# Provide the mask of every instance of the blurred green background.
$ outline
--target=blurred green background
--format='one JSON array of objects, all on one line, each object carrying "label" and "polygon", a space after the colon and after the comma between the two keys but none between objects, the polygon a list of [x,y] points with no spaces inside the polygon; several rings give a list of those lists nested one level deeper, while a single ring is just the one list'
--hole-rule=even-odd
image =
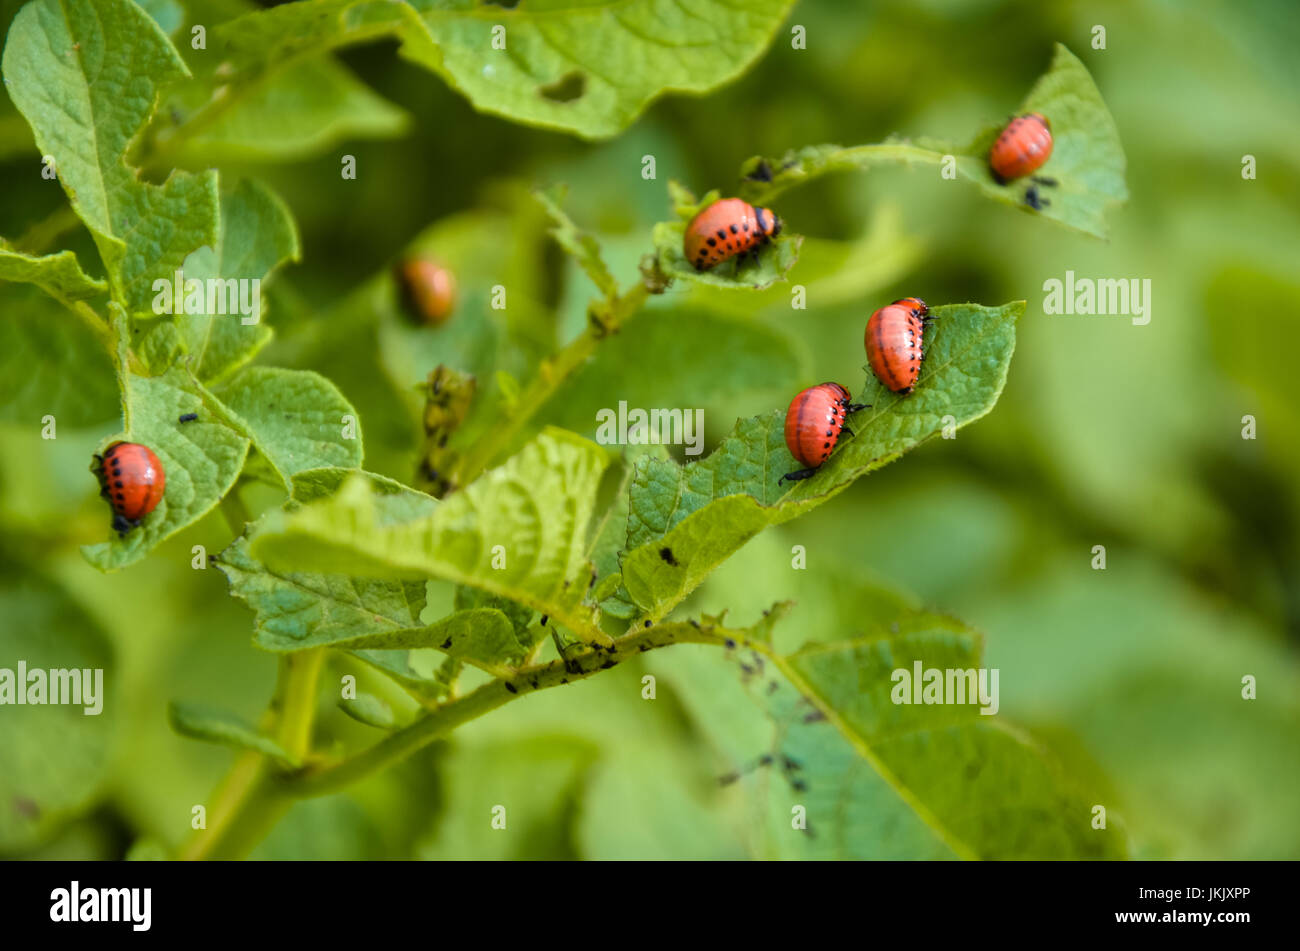
[{"label": "blurred green background", "polygon": [[[719,570],[679,613],[729,610],[729,621],[748,624],[776,599],[799,602],[787,625],[812,630],[855,623],[842,609],[855,585],[874,579],[909,590],[985,632],[988,665],[1001,669],[1001,713],[1043,737],[1074,773],[1103,788],[1137,858],[1300,858],[1300,376],[1287,365],[1300,348],[1300,136],[1294,2],[802,0],[752,72],[709,97],[666,97],[614,141],[594,144],[476,114],[463,98],[380,42],[337,57],[377,94],[410,120],[375,121],[380,138],[323,136],[290,160],[222,153],[223,175],[253,174],[276,187],[300,222],[304,257],[267,288],[277,339],[260,361],[316,369],[333,379],[362,413],[368,468],[409,482],[419,450],[416,385],[439,360],[475,369],[489,394],[496,369],[525,379],[538,357],[580,330],[592,286],[547,238],[529,187],[567,182],[567,211],[600,239],[615,274],[630,284],[655,222],[669,218],[666,181],[732,191],[743,159],[819,142],[870,143],[894,133],[961,139],[1015,107],[1062,41],[1087,64],[1115,118],[1128,158],[1129,205],[1112,211],[1109,243],[1070,233],[919,169],[836,175],[783,195],[775,208],[807,241],[791,279],[808,287],[808,310],[791,310],[787,284],[759,294],[669,290],[539,417],[593,437],[601,406],[704,407],[710,448],[742,416],[782,407],[797,389],[828,378],[862,385],[861,328],[872,309],[905,294],[940,302],[1029,300],[1006,390],[991,416],[872,475],[806,517],[762,534]],[[164,718],[168,699],[211,701],[255,719],[272,691],[275,659],[250,647],[251,613],[229,597],[221,573],[190,569],[192,545],[219,552],[231,535],[218,512],[122,574],[103,577],[82,560],[77,545],[103,540],[109,522],[86,465],[95,443],[119,427],[112,375],[59,382],[57,352],[25,356],[26,374],[6,387],[73,386],[85,399],[48,442],[34,419],[0,424],[0,625],[102,631],[109,650],[110,708],[93,724],[71,723],[66,741],[84,745],[73,780],[61,773],[36,836],[0,844],[0,855],[120,858],[138,838],[178,846],[232,754],[174,736]],[[716,778],[763,751],[761,738],[725,736],[694,715],[696,693],[732,673],[706,649],[676,646],[587,681],[512,704],[346,794],[299,804],[255,854],[259,857],[737,857],[767,853],[740,803],[752,786],[720,787]],[[395,257],[414,240],[452,264],[463,288],[459,313],[441,332],[358,319]],[[19,236],[64,202],[55,183],[32,184],[35,153],[7,102],[0,114],[0,234]],[[1045,316],[1043,281],[1079,277],[1151,279],[1152,318]],[[321,745],[366,743],[375,734],[333,711],[320,720]],[[480,815],[515,790],[523,835],[495,836]],[[0,310],[67,318],[25,291],[2,287]],[[488,288],[502,282],[512,295],[509,323],[487,309]],[[659,676],[659,701],[640,699],[640,676]],[[97,261],[83,231],[71,237],[85,266]],[[810,571],[791,570],[790,546],[806,546]],[[357,156],[358,180],[339,180],[342,154]],[[807,50],[791,49],[792,25],[807,27]],[[189,21],[221,4],[182,2]],[[1258,678],[1258,699],[1241,699],[1242,676]],[[1244,154],[1257,157],[1258,180],[1242,180]],[[642,179],[642,156],[656,156],[657,181]],[[1093,545],[1106,546],[1107,570],[1092,570]],[[1242,416],[1256,417],[1258,438],[1242,439]],[[1106,27],[1107,49],[1091,48],[1094,25]],[[25,729],[8,711],[0,729]]]}]

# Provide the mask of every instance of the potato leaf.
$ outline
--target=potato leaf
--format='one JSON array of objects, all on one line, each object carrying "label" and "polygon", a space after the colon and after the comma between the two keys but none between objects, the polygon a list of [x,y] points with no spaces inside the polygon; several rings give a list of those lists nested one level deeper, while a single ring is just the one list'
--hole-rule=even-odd
[{"label": "potato leaf", "polygon": [[957,177],[975,183],[985,195],[1096,237],[1106,237],[1105,212],[1110,205],[1127,201],[1126,161],[1115,123],[1086,67],[1066,48],[1058,43],[1051,66],[1014,113],[1040,112],[1050,120],[1054,141],[1052,156],[1037,174],[1055,180],[1055,185],[1033,185],[1049,203],[1036,212],[1025,202],[1030,180],[998,184],[989,169],[987,153],[1008,119],[988,124],[966,144],[930,139],[893,138],[881,144],[852,147],[820,145],[796,149],[779,159],[753,157],[742,167],[742,196],[755,203],[767,203],[789,188],[833,172],[902,164],[940,166],[948,155],[954,157]]},{"label": "potato leaf", "polygon": [[571,132],[588,139],[610,138],[631,124],[652,100],[668,92],[704,93],[743,73],[764,52],[795,0],[751,0],[741,6],[721,0],[589,0],[577,4],[560,0],[533,0],[515,5],[486,5],[470,0],[415,0],[421,25],[404,29],[402,54],[442,76],[478,109],[519,122]]},{"label": "potato leaf", "polygon": [[604,639],[594,622],[595,609],[581,604],[592,576],[583,548],[600,478],[608,460],[604,451],[594,444],[558,430],[546,430],[510,459],[469,486],[421,512],[395,510],[363,479],[354,475],[333,496],[305,505],[291,513],[272,513],[251,539],[251,555],[275,571],[339,573],[372,578],[413,580],[436,577],[481,589],[547,614],[586,639]]},{"label": "potato leaf", "polygon": [[127,162],[127,149],[153,113],[161,88],[189,74],[187,68],[156,21],[130,0],[36,0],[21,9],[10,28],[3,58],[3,76],[9,94],[32,128],[41,153],[54,157],[59,178],[75,210],[90,231],[103,258],[114,298],[134,314],[150,310],[153,280],[170,276],[196,248],[215,243],[218,219],[217,173],[173,173],[161,186],[144,182]]},{"label": "potato leaf", "polygon": [[653,616],[661,617],[695,587],[713,568],[766,526],[787,521],[836,495],[859,477],[886,464],[942,431],[946,423],[958,428],[988,413],[1002,391],[1015,343],[1015,322],[1025,308],[1021,301],[994,308],[965,303],[931,308],[937,319],[927,330],[927,355],[915,392],[906,397],[888,392],[871,374],[855,399],[872,405],[848,418],[855,436],[843,436],[833,455],[815,476],[800,482],[780,484],[781,475],[800,468],[785,446],[783,409],[738,422],[734,431],[708,458],[682,466],[669,459],[646,457],[640,460],[632,483],[626,554],[622,559],[623,584],[634,601]]}]

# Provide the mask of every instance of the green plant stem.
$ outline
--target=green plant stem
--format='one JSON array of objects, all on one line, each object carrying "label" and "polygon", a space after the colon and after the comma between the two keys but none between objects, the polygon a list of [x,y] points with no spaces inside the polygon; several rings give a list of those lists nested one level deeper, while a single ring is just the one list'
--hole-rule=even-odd
[{"label": "green plant stem", "polygon": [[310,767],[282,779],[284,793],[293,797],[309,797],[333,793],[364,777],[387,767],[446,735],[458,726],[529,694],[584,679],[642,652],[676,643],[724,643],[730,635],[699,627],[674,625],[670,628],[644,628],[616,640],[611,650],[590,650],[577,656],[519,669],[512,677],[490,682],[461,697],[433,708],[414,722],[354,756],[333,764]]},{"label": "green plant stem", "polygon": [[513,444],[516,436],[567,379],[591,357],[602,340],[616,332],[639,311],[652,291],[640,280],[630,290],[602,307],[600,321],[591,321],[585,331],[558,352],[542,362],[536,375],[515,403],[515,412],[500,424],[494,427],[465,452],[454,476],[454,485],[463,486],[474,481],[505,448]]},{"label": "green plant stem", "polygon": [[[243,858],[258,844],[292,804],[293,798],[287,794],[280,780],[283,770],[263,754],[249,751],[240,755],[226,777],[219,786],[208,814],[208,824],[182,850],[179,857],[186,860]],[[324,647],[282,656],[275,695],[263,720],[263,728],[276,737],[281,746],[296,760],[308,757],[316,708],[319,680],[325,654]]]}]

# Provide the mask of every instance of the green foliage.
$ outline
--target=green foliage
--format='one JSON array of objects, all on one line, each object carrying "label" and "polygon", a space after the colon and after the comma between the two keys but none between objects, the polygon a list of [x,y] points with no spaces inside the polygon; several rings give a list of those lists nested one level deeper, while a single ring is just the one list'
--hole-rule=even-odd
[{"label": "green foliage", "polygon": [[[728,665],[737,672],[740,687],[729,686],[721,697],[689,689],[688,707],[708,734],[753,735],[770,764],[743,783],[761,829],[760,848],[778,858],[1116,858],[1127,852],[1122,833],[1092,829],[1086,820],[1091,803],[1038,743],[996,715],[986,715],[974,698],[946,704],[896,703],[895,669],[978,670],[984,666],[981,637],[960,621],[924,610],[894,591],[866,586],[844,594],[859,610],[844,616],[846,627],[818,633],[796,648],[787,648],[772,638],[790,605],[780,604],[723,659],[693,655],[687,670],[714,680]],[[791,835],[791,806],[804,805],[809,821],[806,829]]]},{"label": "green foliage", "polygon": [[260,733],[228,712],[202,705],[174,702],[168,707],[168,717],[173,729],[185,736],[195,739],[263,753],[288,766],[298,765],[294,759],[274,740]]},{"label": "green foliage", "polygon": [[397,579],[435,577],[476,587],[549,614],[585,638],[602,638],[591,610],[580,603],[590,581],[590,570],[583,556],[583,544],[597,485],[607,462],[604,452],[593,444],[560,431],[547,431],[483,479],[425,511],[398,511],[362,479],[346,481],[335,496],[305,506],[292,514],[271,513],[251,538],[251,554],[274,570],[311,571]]},{"label": "green foliage", "polygon": [[[297,260],[300,254],[297,230],[288,209],[271,190],[250,181],[244,181],[222,198],[219,241],[212,247],[205,246],[188,255],[182,268],[186,287],[190,281],[265,280],[270,273],[287,260]],[[189,308],[173,317],[183,349],[190,355],[193,372],[204,382],[222,378],[253,358],[271,337],[270,327],[260,321],[260,303],[253,301],[254,313],[234,315],[231,294],[217,299],[217,313],[205,313],[210,298],[204,294],[204,310],[196,313]]]},{"label": "green foliage", "polygon": [[745,184],[741,195],[754,203],[767,202],[789,188],[832,172],[901,164],[941,165],[947,156],[954,156],[957,177],[976,184],[985,195],[1100,238],[1107,236],[1104,214],[1109,205],[1126,201],[1125,158],[1116,125],[1086,67],[1065,46],[1058,44],[1050,69],[1039,80],[1014,114],[1040,112],[1050,120],[1054,145],[1051,157],[1037,174],[1054,179],[1057,184],[1037,189],[1050,203],[1035,212],[1026,202],[1027,180],[999,184],[993,176],[988,163],[989,150],[1008,120],[988,124],[965,145],[928,138],[917,139],[895,138],[882,144],[853,147],[821,145],[795,149],[780,159],[750,158],[740,172]]},{"label": "green foliage", "polygon": [[356,412],[329,380],[309,371],[250,366],[218,391],[230,417],[273,468],[286,488],[292,488],[294,477],[302,472],[327,467],[351,468],[360,466],[362,459],[362,436],[356,423]]},{"label": "green foliage", "polygon": [[69,251],[37,257],[6,249],[0,241],[0,281],[35,284],[56,298],[67,301],[74,301],[97,296],[107,290],[107,285],[88,276],[82,271],[74,253]]},{"label": "green foliage", "polygon": [[[6,619],[0,630],[0,680],[0,693],[5,694],[5,728],[0,734],[0,850],[15,851],[30,847],[67,817],[93,800],[107,775],[119,701],[111,688],[111,649],[100,627],[58,586],[5,559],[0,565],[0,615]],[[86,715],[92,705],[84,695],[81,704],[46,705],[53,701],[50,670],[71,671],[77,681],[75,697],[81,693],[82,672],[100,671],[97,713]],[[17,682],[21,671],[29,676],[41,670],[39,695],[34,681]],[[16,691],[39,703],[16,706]]]},{"label": "green foliage", "polygon": [[[327,59],[309,59],[295,62],[271,76],[236,87],[237,98],[201,128],[190,127],[193,131],[178,149],[178,161],[195,162],[216,158],[228,161],[289,161],[320,153],[347,138],[397,138],[409,128],[410,116],[372,91],[342,66]],[[183,121],[171,134],[183,134],[186,127]]]},{"label": "green foliage", "polygon": [[[793,0],[752,0],[741,15],[724,0],[696,0],[688,6],[669,0],[596,0],[575,5],[561,0],[535,0],[510,8],[483,5],[467,0],[444,3],[416,0],[422,30],[404,29],[402,54],[442,76],[480,110],[530,124],[572,132],[586,138],[606,138],[620,132],[636,118],[651,100],[668,91],[703,93],[742,73],[768,45],[793,5]],[[505,41],[494,45],[494,29]]]},{"label": "green foliage", "polygon": [[[1292,481],[1297,426],[1280,359],[1258,338],[1293,334],[1284,246],[1292,211],[1236,193],[1203,220],[1217,229],[1239,202],[1264,224],[1225,266],[1195,238],[1202,196],[1184,197],[1178,228],[1116,227],[1116,253],[1075,233],[1102,236],[1129,172],[1111,112],[1088,73],[1102,55],[1114,113],[1140,135],[1133,173],[1152,197],[1173,185],[1148,179],[1190,146],[1199,187],[1221,173],[1221,143],[1206,149],[1173,113],[1140,123],[1119,48],[1087,60],[1061,47],[1018,109],[1052,119],[1055,147],[1042,211],[1023,216],[986,214],[991,202],[1024,209],[1026,182],[998,185],[986,168],[1001,117],[968,139],[879,137],[890,128],[971,129],[1012,101],[1031,77],[999,58],[900,72],[882,48],[919,62],[941,43],[905,4],[875,10],[865,33],[850,9],[806,0],[815,57],[773,42],[794,2],[303,0],[260,10],[242,0],[34,0],[8,24],[0,163],[39,175],[39,156],[55,157],[62,190],[14,189],[14,209],[0,212],[0,524],[6,565],[20,554],[41,564],[5,573],[3,649],[47,666],[127,664],[126,747],[114,748],[99,717],[24,714],[32,727],[0,738],[0,851],[48,847],[68,819],[114,789],[114,813],[133,826],[133,857],[1118,858],[1292,855],[1292,690],[1235,700],[1241,675],[1265,671],[1282,688],[1296,680],[1293,660],[1269,634],[1300,614],[1284,580],[1296,565]],[[925,363],[913,394],[888,393],[869,373],[856,401],[871,403],[814,477],[785,485],[784,409],[794,391],[820,379],[854,380],[870,310],[903,292],[933,300],[1013,300],[1067,266],[1158,273],[1167,255],[1209,282],[1165,281],[1167,313],[1208,310],[1209,354],[1172,321],[1118,337],[1119,326],[1054,318],[1020,320],[1027,304],[934,306]],[[76,546],[105,537],[107,514],[84,458],[117,438],[147,443],[163,459],[168,487],[160,506],[126,537],[84,546],[85,559],[102,572],[153,557],[148,569],[104,578],[76,558]],[[681,258],[684,227],[705,204],[724,194],[777,202],[787,228],[755,261],[697,272]],[[198,802],[229,762],[229,751],[176,742],[175,732],[251,753],[280,796],[307,796],[259,844],[244,831],[256,808],[211,809],[212,829],[170,831],[175,802]],[[1002,668],[1004,713],[982,716],[975,705],[897,705],[890,674],[921,661],[927,668]],[[704,410],[703,453],[672,446],[601,447],[597,413],[622,404]],[[258,315],[156,314],[153,281],[260,280]],[[405,314],[391,264],[407,254],[432,256],[456,275],[456,312],[431,328]],[[953,198],[919,177],[831,176],[836,171],[924,165],[926,179],[952,154],[957,177],[975,184]],[[442,365],[469,395],[455,414],[425,405],[430,371]],[[1182,415],[1158,413],[1207,363],[1223,378]],[[392,38],[406,58],[443,78],[416,85],[385,49],[332,55],[345,46]],[[669,183],[670,220],[659,220],[664,184],[640,176],[653,155],[661,175],[722,186],[701,197]],[[726,191],[736,160],[747,153],[845,139],[881,144],[795,148],[782,159],[750,159]],[[901,578],[988,633],[899,594]],[[1112,546],[1109,572],[1092,572],[1080,554],[1097,541]],[[362,156],[358,181],[338,178],[342,142]],[[498,120],[617,143],[579,151],[565,138]],[[1279,501],[1243,527],[1241,495]],[[282,689],[259,721],[269,669],[281,664]],[[191,569],[192,545],[214,551],[219,575]],[[143,756],[165,764],[147,786],[127,765]],[[204,23],[211,49],[191,50],[182,24]],[[1099,493],[1106,479],[1147,480],[1139,492]],[[1133,412],[1133,379],[1150,380],[1151,403]],[[852,484],[915,449],[906,469]],[[1257,414],[1264,435],[1244,441],[1237,420]],[[222,635],[252,618],[252,647]],[[741,619],[785,599],[751,625],[723,623],[723,609]],[[412,137],[366,153],[357,138]],[[356,675],[356,697],[338,698],[337,675]],[[55,415],[59,440],[40,440],[35,427]],[[505,804],[510,835],[483,818]],[[791,829],[793,807],[807,809],[809,831]],[[1090,810],[1106,804],[1110,826],[1094,829]],[[1143,547],[1168,563],[1136,570]]]},{"label": "green foliage", "polygon": [[[0,292],[4,315],[0,322],[0,417],[9,422],[34,425],[46,415],[53,415],[58,423],[72,428],[109,421],[118,411],[118,391],[112,363],[99,338],[82,322],[74,320],[50,300],[28,287],[3,287]],[[58,364],[49,360],[51,353],[60,355]]]},{"label": "green foliage", "polygon": [[116,299],[132,314],[148,310],[155,278],[169,278],[195,248],[215,241],[218,221],[217,175],[211,171],[201,174],[174,173],[161,187],[142,181],[126,161],[127,148],[151,115],[161,87],[186,75],[186,67],[155,21],[129,0],[36,0],[22,8],[11,27],[3,58],[3,75],[9,95],[31,125],[41,154],[53,156],[60,180],[74,208],[95,239]]},{"label": "green foliage", "polygon": [[814,477],[790,485],[779,482],[784,474],[801,467],[785,448],[783,411],[739,422],[734,432],[707,459],[684,467],[670,460],[642,458],[631,486],[626,555],[622,559],[623,584],[634,601],[653,616],[659,618],[699,584],[710,571],[763,528],[796,517],[844,490],[857,478],[884,465],[949,427],[960,427],[988,413],[1002,391],[1015,341],[1015,323],[1025,307],[1022,301],[991,308],[968,304],[933,307],[937,321],[927,332],[927,360],[913,395],[893,395],[871,376],[856,399],[872,404],[848,419],[855,436],[844,437],[832,457]]}]

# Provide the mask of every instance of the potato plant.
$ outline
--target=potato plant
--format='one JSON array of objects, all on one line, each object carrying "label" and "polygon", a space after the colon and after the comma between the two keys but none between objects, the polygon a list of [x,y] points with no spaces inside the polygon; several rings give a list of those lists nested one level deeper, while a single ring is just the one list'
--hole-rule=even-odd
[{"label": "potato plant", "polygon": [[[1126,200],[1125,162],[1115,125],[1085,66],[1064,45],[1011,113],[1045,112],[1055,133],[1050,204],[1027,208],[1023,183],[998,184],[985,157],[1005,117],[970,115],[948,141],[897,134],[867,145],[785,143],[739,164],[733,181],[658,185],[664,220],[611,257],[579,211],[583,177],[535,181],[533,190],[485,200],[480,216],[433,222],[403,253],[437,255],[457,278],[456,311],[442,327],[410,319],[389,266],[324,306],[306,304],[291,277],[317,241],[300,230],[295,206],[256,173],[260,163],[338,152],[331,201],[365,201],[367,165],[334,144],[337,133],[398,137],[412,120],[357,80],[331,53],[388,48],[496,119],[589,140],[616,140],[661,96],[711,93],[745,73],[781,35],[794,0],[492,5],[374,0],[302,0],[264,9],[236,0],[33,0],[6,12],[4,129],[22,128],[33,182],[58,183],[65,197],[40,225],[0,242],[8,363],[7,420],[94,429],[96,452],[121,439],[151,446],[166,469],[166,495],[136,530],[113,535],[105,509],[74,523],[83,558],[109,579],[193,566],[243,604],[254,650],[275,655],[279,675],[259,719],[184,697],[142,713],[195,740],[234,748],[227,769],[187,836],[142,838],[136,855],[232,859],[252,855],[294,807],[394,776],[457,731],[546,693],[636,672],[617,689],[664,704],[654,685],[680,654],[690,692],[672,703],[733,767],[723,782],[740,790],[748,855],[791,857],[1122,858],[1129,848],[1118,813],[1103,830],[1091,822],[1098,778],[1070,774],[1040,737],[972,704],[899,704],[895,670],[982,668],[982,634],[885,583],[845,574],[830,626],[804,627],[799,604],[765,601],[762,589],[721,617],[692,609],[693,592],[749,541],[822,505],[880,468],[993,412],[1010,372],[1024,300],[937,303],[916,393],[893,395],[870,374],[844,382],[867,408],[815,477],[782,484],[794,464],[783,438],[785,402],[758,403],[695,457],[635,438],[611,446],[568,406],[675,405],[670,381],[657,388],[654,364],[707,359],[724,387],[730,367],[763,359],[759,330],[751,352],[693,354],[711,321],[744,322],[747,311],[814,280],[838,281],[868,314],[905,270],[906,226],[852,260],[803,235],[796,215],[757,259],[697,272],[681,255],[684,227],[710,201],[732,193],[782,212],[783,198],[828,176],[922,174],[1035,217],[1037,226],[1105,237],[1108,207]],[[52,723],[35,708],[0,743],[0,801],[33,804],[0,811],[0,846],[19,850],[88,802],[106,770],[112,720],[127,704],[110,680],[108,717]],[[51,577],[27,570],[11,554],[9,654],[49,665],[103,666],[108,652],[98,623]],[[580,743],[543,750],[505,734],[492,741],[513,772],[498,788],[503,815],[528,816],[541,843],[549,814],[529,804],[570,791],[593,754]],[[472,757],[451,764],[451,815],[429,855],[480,856],[496,847],[452,826],[496,822],[457,783],[484,766]],[[95,481],[56,440],[42,444],[88,501]],[[586,295],[564,311],[541,288],[564,275]],[[624,717],[608,692],[594,694],[589,717]],[[225,306],[226,288],[245,289],[239,312]],[[188,541],[225,536],[210,555]],[[189,802],[162,807],[190,822]],[[802,386],[820,380],[815,352]]]}]

